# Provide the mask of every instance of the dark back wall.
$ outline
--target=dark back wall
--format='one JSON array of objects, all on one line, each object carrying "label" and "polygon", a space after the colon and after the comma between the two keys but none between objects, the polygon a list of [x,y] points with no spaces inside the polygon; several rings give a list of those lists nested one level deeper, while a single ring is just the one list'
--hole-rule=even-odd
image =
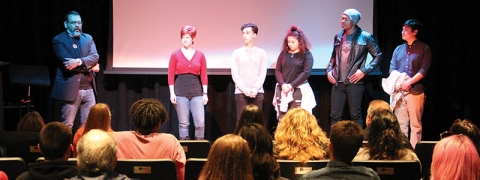
[{"label": "dark back wall", "polygon": [[[447,130],[455,118],[469,118],[479,125],[480,116],[478,100],[480,95],[476,92],[475,65],[478,36],[467,29],[472,29],[478,20],[478,9],[473,0],[455,1],[442,0],[438,1],[394,0],[389,1],[375,0],[375,28],[374,32],[385,58],[381,65],[382,76],[370,76],[364,106],[372,99],[381,99],[388,100],[388,96],[382,91],[379,83],[380,77],[386,77],[391,56],[395,47],[403,42],[400,35],[402,23],[409,18],[419,19],[426,27],[419,32],[419,38],[431,46],[433,57],[431,70],[427,78],[427,96],[423,123],[425,140],[437,140],[440,132]],[[110,0],[52,0],[48,1],[20,0],[2,0],[0,4],[0,61],[12,64],[41,65],[49,67],[51,80],[54,76],[56,58],[51,47],[51,40],[55,35],[64,30],[63,23],[65,13],[70,10],[75,10],[81,13],[85,32],[93,36],[99,53],[101,66],[106,67],[109,31],[109,14]],[[129,121],[128,108],[136,100],[146,97],[159,98],[169,111],[171,119],[176,119],[176,114],[168,99],[169,94],[165,76],[143,75],[105,75],[100,72],[97,78],[100,87],[98,101],[109,104],[112,111],[112,125],[115,130],[128,130],[134,128]],[[233,85],[230,76],[210,76],[210,102],[206,107],[207,115],[207,137],[213,139],[232,130],[235,124],[234,119]],[[317,100],[317,106],[314,110],[314,114],[319,119],[319,123],[327,132],[329,127],[328,116],[330,87],[325,76],[318,75],[310,78]],[[40,87],[32,87],[31,92],[32,102],[48,123],[55,120],[54,110],[57,108],[53,100],[49,98],[50,88]],[[0,66],[4,81],[3,96],[5,103],[17,104],[19,100],[26,97],[27,91],[25,86],[9,84],[5,66]],[[269,75],[264,87],[267,91],[264,110],[270,129],[274,127],[275,119],[271,104],[272,95],[275,78]],[[162,130],[176,135],[178,122],[172,120],[162,126]],[[7,126],[11,126],[19,116],[6,117]],[[13,114],[7,110],[6,115]]]}]

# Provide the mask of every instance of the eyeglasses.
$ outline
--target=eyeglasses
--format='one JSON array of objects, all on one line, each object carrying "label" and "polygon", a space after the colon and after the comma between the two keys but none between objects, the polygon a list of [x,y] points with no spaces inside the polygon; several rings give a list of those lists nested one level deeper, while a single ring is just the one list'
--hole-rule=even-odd
[{"label": "eyeglasses", "polygon": [[65,21],[68,23],[72,25],[81,25],[84,23],[81,21]]},{"label": "eyeglasses", "polygon": [[439,134],[440,135],[440,139],[442,139],[452,135],[454,133],[452,133],[448,131],[445,131]]}]

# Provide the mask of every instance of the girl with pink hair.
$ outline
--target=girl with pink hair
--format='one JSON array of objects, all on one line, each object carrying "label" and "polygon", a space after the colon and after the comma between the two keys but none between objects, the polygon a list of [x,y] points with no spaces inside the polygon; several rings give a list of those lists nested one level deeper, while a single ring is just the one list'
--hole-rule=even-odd
[{"label": "girl with pink hair", "polygon": [[430,179],[435,180],[476,180],[480,179],[480,159],[474,144],[467,135],[453,135],[439,141],[436,145],[433,152],[431,168],[431,174]]}]

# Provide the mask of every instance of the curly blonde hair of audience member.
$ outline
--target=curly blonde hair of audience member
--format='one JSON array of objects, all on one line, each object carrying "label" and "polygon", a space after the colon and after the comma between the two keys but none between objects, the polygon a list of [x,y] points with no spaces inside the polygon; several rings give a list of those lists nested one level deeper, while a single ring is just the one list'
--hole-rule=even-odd
[{"label": "curly blonde hair of audience member", "polygon": [[150,98],[144,98],[146,99],[141,99],[137,101],[132,104],[130,110],[132,121],[135,125],[137,129],[135,130],[139,133],[143,135],[148,135],[159,130],[161,124],[165,123],[168,118],[168,114],[165,108],[161,103],[161,102],[156,99]]},{"label": "curly blonde hair of audience member", "polygon": [[377,160],[399,160],[404,156],[408,154],[407,147],[404,143],[402,136],[406,136],[401,132],[399,123],[394,113],[390,110],[381,110],[375,114],[372,118],[372,122],[370,131],[368,137],[368,141],[367,148],[369,149],[370,159]]},{"label": "curly blonde hair of audience member", "polygon": [[249,146],[252,156],[251,160],[253,171],[254,179],[259,180],[266,180],[278,178],[280,175],[280,166],[276,160],[273,150],[273,143],[272,138],[270,134],[266,128],[262,125],[257,123],[253,123],[244,125],[240,128],[238,134],[246,140]]},{"label": "curly blonde hair of audience member", "polygon": [[303,31],[298,26],[292,25],[287,31],[282,44],[282,51],[288,52],[290,49],[288,45],[288,37],[290,36],[294,37],[298,40],[299,46],[299,54],[303,54],[302,55],[311,50],[311,45],[308,39]]},{"label": "curly blonde hair of audience member", "polygon": [[464,135],[452,135],[441,140],[436,144],[432,155],[431,174],[430,179],[437,180],[476,180],[480,179],[480,159],[475,147],[473,143],[470,138]]},{"label": "curly blonde hair of audience member", "polygon": [[109,132],[109,131],[113,131],[111,128],[111,113],[109,108],[107,104],[102,103],[98,103],[91,107],[91,108],[89,112],[85,126],[84,133],[87,133],[89,130],[94,129],[100,129]]},{"label": "curly blonde hair of audience member", "polygon": [[17,124],[17,126],[16,130],[21,131],[27,131],[36,132],[40,132],[41,130],[45,125],[44,121],[41,115],[36,111],[32,111],[28,112],[24,115],[22,117]]},{"label": "curly blonde hair of audience member", "polygon": [[376,100],[372,100],[369,104],[367,111],[366,120],[367,127],[369,127],[371,124],[371,120],[373,116],[374,115],[378,112],[382,110],[387,110],[392,111],[391,107],[390,106],[386,101],[377,99]]},{"label": "curly blonde hair of audience member", "polygon": [[247,124],[253,123],[257,123],[263,126],[265,126],[265,122],[262,110],[256,105],[254,104],[249,104],[245,106],[242,112],[239,120],[236,126],[233,134],[238,134],[239,129],[243,126]]},{"label": "curly blonde hair of audience member", "polygon": [[450,128],[450,132],[454,134],[462,134],[468,136],[472,141],[476,147],[477,151],[479,154],[480,156],[480,129],[474,123],[467,119],[461,120],[463,119],[456,119],[453,123]]},{"label": "curly blonde hair of audience member", "polygon": [[212,145],[208,155],[207,160],[199,176],[198,180],[253,180],[252,166],[250,160],[250,152],[247,141],[241,137],[237,135],[231,134],[227,134],[217,139]]},{"label": "curly blonde hair of audience member", "polygon": [[78,143],[77,148],[77,154],[78,152],[77,161],[77,166],[80,173],[99,173],[113,171],[116,163],[117,157],[116,158],[117,150],[117,146],[115,140],[106,132],[102,130],[96,129],[92,129],[81,137]]},{"label": "curly blonde hair of audience member", "polygon": [[288,111],[279,123],[275,132],[275,149],[279,159],[297,160],[304,164],[309,160],[314,160],[325,159],[328,154],[328,150],[329,140],[325,133],[318,124],[316,118],[309,112],[301,108],[293,108]]}]

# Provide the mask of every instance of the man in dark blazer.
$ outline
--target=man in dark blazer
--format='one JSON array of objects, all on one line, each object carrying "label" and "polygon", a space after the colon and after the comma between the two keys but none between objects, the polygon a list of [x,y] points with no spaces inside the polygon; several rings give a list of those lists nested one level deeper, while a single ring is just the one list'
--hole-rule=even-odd
[{"label": "man in dark blazer", "polygon": [[56,55],[60,60],[58,66],[54,83],[51,94],[51,97],[59,101],[61,108],[61,121],[70,128],[73,126],[77,112],[80,108],[80,120],[82,125],[85,124],[90,108],[96,103],[95,96],[96,92],[95,79],[95,72],[99,71],[98,59],[99,59],[95,44],[91,35],[82,33],[82,27],[83,23],[79,13],[75,11],[71,11],[66,14],[64,23],[65,31],[55,36],[52,41],[54,51]]}]

